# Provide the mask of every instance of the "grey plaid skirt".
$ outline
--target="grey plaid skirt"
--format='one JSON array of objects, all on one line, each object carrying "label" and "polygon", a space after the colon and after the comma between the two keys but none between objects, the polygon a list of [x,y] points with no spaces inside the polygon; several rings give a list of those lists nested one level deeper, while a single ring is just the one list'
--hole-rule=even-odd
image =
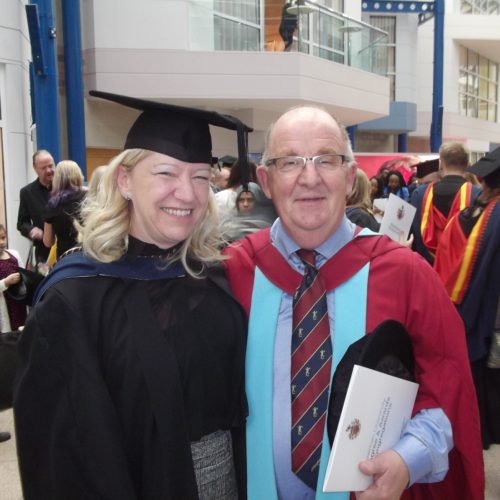
[{"label": "grey plaid skirt", "polygon": [[191,442],[191,449],[198,491],[200,500],[235,500],[238,498],[232,447],[231,431],[220,431],[220,430],[203,437],[200,441]]}]

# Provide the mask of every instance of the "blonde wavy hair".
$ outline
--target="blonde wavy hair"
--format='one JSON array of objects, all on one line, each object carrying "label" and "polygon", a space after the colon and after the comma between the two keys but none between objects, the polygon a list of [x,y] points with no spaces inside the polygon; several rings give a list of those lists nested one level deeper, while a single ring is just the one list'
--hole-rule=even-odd
[{"label": "blonde wavy hair", "polygon": [[[128,247],[128,235],[130,223],[132,202],[128,201],[122,196],[117,183],[118,168],[122,166],[130,173],[138,163],[154,153],[148,150],[136,149],[130,149],[124,151],[112,159],[103,173],[99,183],[99,189],[88,194],[82,208],[82,223],[78,225],[79,235],[79,241],[82,245],[84,253],[101,262],[113,262],[118,260],[126,254]],[[224,243],[219,228],[216,203],[211,188],[207,186],[209,190],[208,207],[204,217],[199,222],[192,233],[183,243],[179,251],[171,262],[180,259],[187,273],[194,277],[201,277],[207,266],[218,263],[225,259],[221,254],[221,249]],[[193,268],[193,260],[202,265]]]},{"label": "blonde wavy hair", "polygon": [[52,189],[51,193],[53,196],[61,192],[72,189],[79,190],[82,188],[83,182],[83,175],[79,166],[77,163],[71,160],[62,160],[57,164],[52,183]]},{"label": "blonde wavy hair", "polygon": [[356,175],[351,192],[346,198],[346,206],[350,207],[361,208],[371,213],[372,204],[370,195],[371,191],[371,184],[365,172],[358,167],[356,171]]}]

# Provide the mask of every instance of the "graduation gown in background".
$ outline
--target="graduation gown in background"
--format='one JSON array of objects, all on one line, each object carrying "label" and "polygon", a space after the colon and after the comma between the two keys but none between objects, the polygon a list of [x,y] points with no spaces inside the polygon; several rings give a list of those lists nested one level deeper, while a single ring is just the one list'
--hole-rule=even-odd
[{"label": "graduation gown in background", "polygon": [[[413,413],[428,408],[442,408],[451,422],[455,447],[449,454],[450,470],[442,482],[431,484],[416,484],[404,492],[403,499],[436,500],[448,499],[482,500],[484,496],[484,471],[478,412],[475,402],[475,393],[468,361],[463,325],[437,276],[428,264],[418,255],[382,236],[357,236],[319,269],[328,291],[333,290],[346,281],[370,261],[369,271],[366,328],[369,333],[384,320],[391,319],[401,322],[411,335],[416,363],[415,376],[420,386]],[[303,277],[294,271],[271,243],[268,230],[263,230],[238,242],[227,250],[230,259],[226,261],[228,277],[236,297],[249,313],[253,289],[255,266],[275,285],[292,296]]]},{"label": "graduation gown in background", "polygon": [[[14,404],[20,471],[25,499],[79,499],[100,498],[126,500],[131,499],[194,499],[198,497],[189,443],[217,429],[231,429],[239,484],[244,498],[245,483],[239,472],[244,471],[244,450],[242,436],[246,414],[243,375],[245,340],[244,317],[238,305],[215,283],[219,278],[199,280],[187,277],[168,280],[144,281],[123,278],[96,276],[83,278],[68,278],[51,286],[33,310],[20,340],[19,363]],[[204,300],[215,307],[201,315],[198,308]],[[170,321],[159,328],[157,315]],[[163,287],[169,287],[170,295],[163,294]]]}]

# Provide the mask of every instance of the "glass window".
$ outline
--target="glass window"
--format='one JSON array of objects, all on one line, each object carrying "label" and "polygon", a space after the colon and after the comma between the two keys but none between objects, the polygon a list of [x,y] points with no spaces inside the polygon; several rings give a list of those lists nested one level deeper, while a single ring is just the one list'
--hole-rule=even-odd
[{"label": "glass window", "polygon": [[461,46],[459,50],[459,69],[462,70],[466,70],[467,68],[467,50],[464,48],[466,47]]},{"label": "glass window", "polygon": [[240,0],[236,1],[214,0],[214,42],[215,50],[227,50],[260,51],[260,0]]},{"label": "glass window", "polygon": [[[374,63],[374,71],[377,72],[376,67],[386,67],[387,71],[386,76],[390,78],[391,99],[395,100],[396,75],[395,71],[396,67],[395,63],[396,59],[396,16],[370,16],[370,24],[388,33],[387,44],[384,44],[381,51],[375,51],[373,65]],[[383,61],[376,59],[381,57],[385,58]]]},{"label": "glass window", "polygon": [[[460,50],[460,65],[458,85],[459,101],[459,110],[460,114],[485,120],[497,122],[498,96],[498,64],[482,56],[471,50],[461,47]],[[467,64],[464,66],[463,62],[467,60]]]},{"label": "glass window", "polygon": [[497,14],[500,12],[500,0],[460,0],[460,12],[463,14],[474,14],[478,15]]}]

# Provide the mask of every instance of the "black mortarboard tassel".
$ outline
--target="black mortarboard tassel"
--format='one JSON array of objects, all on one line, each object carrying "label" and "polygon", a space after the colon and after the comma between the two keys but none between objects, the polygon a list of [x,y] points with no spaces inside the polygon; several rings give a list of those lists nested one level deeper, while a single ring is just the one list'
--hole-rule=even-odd
[{"label": "black mortarboard tassel", "polygon": [[248,170],[247,147],[248,133],[253,130],[235,117],[211,111],[163,103],[99,91],[89,91],[90,95],[118,103],[142,111],[128,133],[125,144],[124,149],[141,148],[164,154],[186,162],[212,164],[212,143],[209,125],[216,126],[236,131],[238,144],[238,158],[242,167],[243,179],[244,183],[248,181]]},{"label": "black mortarboard tassel", "polygon": [[379,324],[374,330],[349,346],[337,367],[332,380],[327,420],[327,430],[330,444],[332,444],[335,436],[354,365],[359,365],[410,381],[414,381],[414,361],[413,350],[410,336],[402,324],[393,320],[388,320]]}]

